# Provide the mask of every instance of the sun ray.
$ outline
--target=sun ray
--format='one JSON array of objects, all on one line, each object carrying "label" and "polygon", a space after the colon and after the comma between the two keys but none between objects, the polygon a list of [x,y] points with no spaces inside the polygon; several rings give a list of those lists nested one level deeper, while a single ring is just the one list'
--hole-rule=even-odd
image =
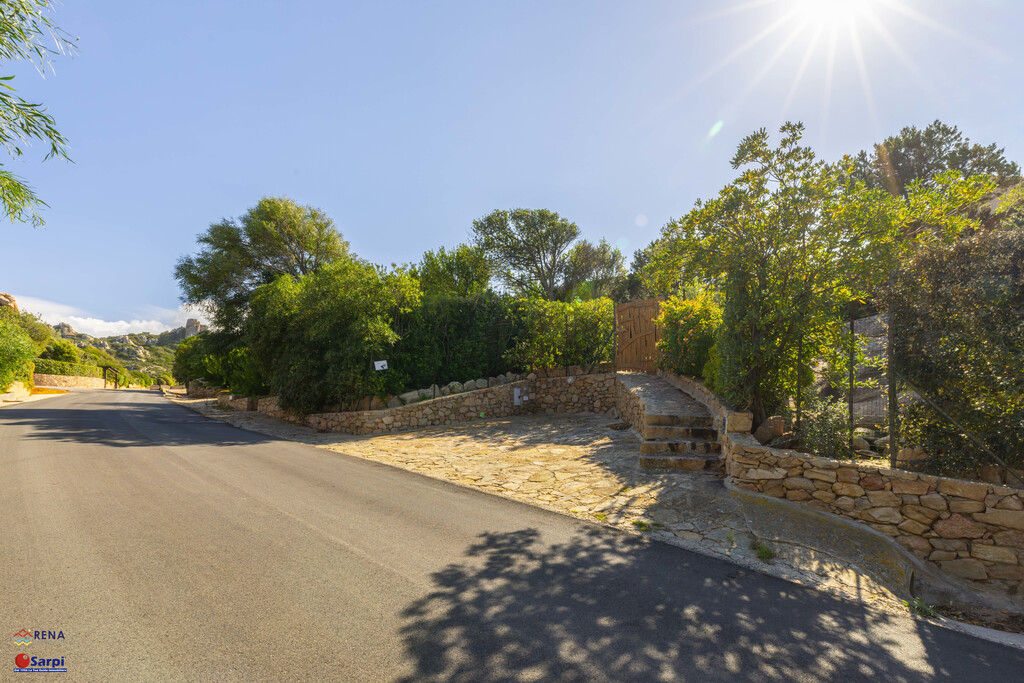
[{"label": "sun ray", "polygon": [[856,23],[852,22],[849,25],[849,31],[852,48],[867,106],[872,122],[877,132],[880,128],[877,110],[874,102],[874,98],[871,89],[870,78],[868,74],[861,43]]},{"label": "sun ray", "polygon": [[816,28],[796,74],[792,85],[783,106],[781,119],[785,117],[794,98],[814,52],[823,31],[823,27],[819,25]]},{"label": "sun ray", "polygon": [[890,0],[887,4],[888,8],[909,18],[937,32],[955,39],[987,53],[992,57],[1006,59],[1006,55],[991,45],[964,35],[922,13],[898,0]]},{"label": "sun ray", "polygon": [[743,101],[754,89],[757,85],[768,73],[771,69],[787,50],[792,43],[800,36],[807,23],[805,20],[795,27],[756,74],[751,78],[747,86],[737,99],[736,105]]},{"label": "sun ray", "polygon": [[725,9],[717,11],[692,19],[681,24],[683,26],[692,26],[697,25],[743,12],[750,9],[770,4],[777,3],[777,0],[749,0],[743,3],[734,5]]},{"label": "sun ray", "polygon": [[833,23],[830,28],[828,43],[828,51],[826,63],[826,75],[823,96],[822,119],[822,138],[827,141],[831,99],[831,94],[837,47],[837,40],[838,26]]}]

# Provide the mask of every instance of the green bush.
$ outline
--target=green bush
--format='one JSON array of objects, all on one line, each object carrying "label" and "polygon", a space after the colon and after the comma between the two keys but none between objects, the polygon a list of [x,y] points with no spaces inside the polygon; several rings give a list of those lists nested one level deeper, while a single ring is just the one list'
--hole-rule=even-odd
[{"label": "green bush", "polygon": [[398,336],[391,326],[396,317],[412,310],[419,300],[419,287],[415,279],[403,271],[387,272],[377,266],[354,259],[344,259],[329,264],[307,276],[296,278],[285,276],[257,289],[250,302],[250,311],[245,330],[245,338],[254,360],[283,407],[308,413],[336,407],[351,407],[364,396],[399,393],[402,379],[395,373],[374,371],[373,361],[387,358]]},{"label": "green bush", "polygon": [[711,350],[722,322],[722,309],[708,294],[702,294],[692,299],[675,296],[664,302],[656,321],[663,333],[658,345],[663,353],[659,366],[678,374],[691,375],[702,375],[709,360]]},{"label": "green bush", "polygon": [[74,364],[79,362],[80,356],[78,348],[70,342],[64,339],[52,339],[47,343],[46,348],[39,356],[44,359]]},{"label": "green bush", "polygon": [[406,389],[426,388],[432,385],[498,375],[513,370],[505,356],[521,330],[512,310],[513,299],[489,291],[471,296],[425,296],[418,305],[409,312],[398,316],[395,322],[395,329],[400,338],[388,356],[389,372],[397,374]]},{"label": "green bush", "polygon": [[614,303],[608,297],[568,303],[538,299],[526,299],[515,301],[514,312],[522,329],[521,336],[505,356],[511,365],[522,369],[552,368],[571,365],[588,366],[611,361],[613,349]]},{"label": "green bush", "polygon": [[802,420],[801,433],[803,445],[808,451],[816,456],[837,459],[851,458],[848,405],[842,401],[824,400],[812,400],[807,406]]},{"label": "green bush", "polygon": [[37,348],[29,334],[18,325],[8,321],[0,319],[0,390],[5,392],[16,379],[25,372],[26,367],[37,353]]},{"label": "green bush", "polygon": [[70,363],[41,358],[35,359],[35,372],[39,374],[59,375],[64,376],[97,377],[103,377],[103,372],[101,368],[93,365],[78,363]]}]

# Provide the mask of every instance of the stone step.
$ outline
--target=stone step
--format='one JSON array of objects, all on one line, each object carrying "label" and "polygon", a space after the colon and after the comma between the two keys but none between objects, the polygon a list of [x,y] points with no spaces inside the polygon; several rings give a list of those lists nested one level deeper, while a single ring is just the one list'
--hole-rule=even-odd
[{"label": "stone step", "polygon": [[688,415],[666,414],[653,414],[647,413],[644,420],[645,425],[664,426],[675,426],[701,428],[712,428],[714,420],[712,416],[708,415]]},{"label": "stone step", "polygon": [[721,451],[721,446],[719,442],[700,439],[673,439],[669,440],[649,439],[641,442],[641,454],[676,453],[690,455],[708,454],[717,456]]},{"label": "stone step", "polygon": [[721,461],[721,456],[717,454],[691,454],[687,455],[667,454],[640,454],[640,465],[642,469],[649,470],[701,471],[707,468],[709,464],[713,464]]},{"label": "stone step", "polygon": [[701,427],[687,427],[675,425],[645,425],[643,432],[646,439],[667,439],[672,440],[703,439],[713,441],[718,441],[718,433],[716,429]]}]

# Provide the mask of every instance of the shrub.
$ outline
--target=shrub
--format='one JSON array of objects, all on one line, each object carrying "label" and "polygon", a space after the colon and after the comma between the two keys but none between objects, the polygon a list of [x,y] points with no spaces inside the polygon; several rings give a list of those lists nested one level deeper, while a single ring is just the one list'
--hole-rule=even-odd
[{"label": "shrub", "polygon": [[802,431],[801,435],[804,447],[815,456],[837,459],[843,459],[851,457],[848,411],[847,405],[841,401],[815,400],[808,404],[802,422]]},{"label": "shrub", "polygon": [[521,336],[505,356],[512,365],[521,369],[532,368],[550,368],[570,365],[587,366],[610,361],[613,349],[614,303],[607,297],[587,301],[566,303],[536,299],[523,299],[516,302],[514,310],[522,329]]},{"label": "shrub", "polygon": [[37,358],[35,361],[35,372],[41,374],[88,377],[102,377],[103,373],[101,368],[97,366],[79,363],[71,363],[52,360],[44,358]]},{"label": "shrub", "polygon": [[36,354],[37,348],[29,334],[16,324],[0,319],[0,391],[6,391],[19,375],[24,373],[26,366]]},{"label": "shrub", "polygon": [[662,305],[661,312],[656,321],[662,330],[662,337],[658,344],[663,353],[659,366],[678,374],[691,375],[702,375],[709,360],[711,350],[722,322],[722,310],[707,293],[693,298],[672,297]]},{"label": "shrub", "polygon": [[56,361],[70,363],[74,364],[79,362],[80,356],[78,348],[70,342],[64,339],[52,339],[47,343],[46,348],[40,355],[40,358]]}]

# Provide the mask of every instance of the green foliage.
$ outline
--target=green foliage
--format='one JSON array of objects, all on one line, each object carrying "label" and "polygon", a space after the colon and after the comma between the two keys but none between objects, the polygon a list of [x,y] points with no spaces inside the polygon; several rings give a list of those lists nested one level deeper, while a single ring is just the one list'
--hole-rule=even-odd
[{"label": "green foliage", "polygon": [[41,374],[87,377],[103,377],[102,368],[89,364],[65,362],[41,358],[35,359],[35,372]]},{"label": "green foliage", "polygon": [[515,304],[515,313],[524,329],[516,344],[506,354],[506,358],[513,366],[521,368],[550,368],[571,365],[588,366],[611,360],[613,346],[614,304],[610,299],[602,298],[581,302],[564,303],[535,299],[518,300]]},{"label": "green foliage", "polygon": [[903,601],[903,603],[913,614],[928,618],[935,618],[940,615],[934,606],[928,603],[920,597],[915,597],[908,601]]},{"label": "green foliage", "polygon": [[187,384],[196,380],[206,378],[207,372],[205,360],[209,352],[204,343],[207,337],[203,333],[185,339],[180,342],[175,350],[175,354],[172,369],[173,376],[180,382]]},{"label": "green foliage", "polygon": [[263,198],[239,220],[226,220],[212,224],[208,230],[196,238],[203,248],[198,255],[183,257],[176,263],[175,276],[183,292],[183,301],[208,307],[217,326],[228,332],[239,332],[245,320],[250,297],[255,289],[285,274],[294,278],[313,273],[328,263],[348,257],[348,246],[330,218],[319,209],[298,205],[289,198]]},{"label": "green foliage", "polygon": [[903,128],[900,133],[874,146],[873,153],[862,152],[857,156],[853,174],[870,188],[882,188],[895,196],[904,197],[908,195],[910,185],[916,181],[927,184],[946,171],[954,170],[964,177],[980,175],[993,177],[1000,182],[1021,176],[1019,166],[1005,158],[1002,148],[997,148],[994,143],[987,146],[970,143],[955,126],[949,126],[937,120],[922,130],[912,126]]},{"label": "green foliage", "polygon": [[674,296],[663,303],[657,322],[662,331],[662,337],[658,344],[663,353],[660,366],[675,373],[696,376],[702,375],[710,356],[711,348],[715,342],[722,322],[722,309],[707,292],[693,299]]},{"label": "green foliage", "polygon": [[75,364],[79,362],[79,350],[74,344],[64,339],[52,339],[47,345],[45,350],[40,354],[40,358],[68,363]]},{"label": "green foliage", "polygon": [[[884,297],[894,329],[893,361],[896,372],[1010,464],[1024,467],[1024,226],[1011,223],[1007,228],[979,232],[950,244],[934,243],[925,245],[900,268]],[[902,418],[902,442],[920,447],[935,457],[928,466],[943,473],[956,474],[985,463],[986,456],[956,427],[932,407],[919,403],[909,406]]]},{"label": "green foliage", "polygon": [[817,456],[835,459],[846,459],[852,456],[850,440],[848,406],[844,401],[826,400],[812,400],[804,410],[801,427],[801,437],[803,445],[809,452]]},{"label": "green foliage", "polygon": [[13,382],[17,380],[18,376],[24,373],[26,367],[37,353],[37,348],[30,336],[19,326],[7,320],[0,319],[0,392],[6,391]]},{"label": "green foliage", "polygon": [[492,265],[483,250],[478,247],[466,245],[460,245],[449,252],[442,246],[436,251],[426,251],[420,263],[411,273],[419,279],[422,292],[426,296],[468,297],[487,291],[492,277]]},{"label": "green foliage", "polygon": [[400,379],[396,373],[376,373],[372,361],[386,358],[399,335],[390,326],[396,315],[410,312],[421,295],[416,280],[404,271],[387,272],[376,266],[354,259],[342,259],[327,265],[302,278],[282,277],[256,291],[253,297],[245,337],[257,365],[267,378],[271,392],[279,397],[283,407],[311,413],[332,406],[350,405],[364,396],[397,393],[401,388]]},{"label": "green foliage", "polygon": [[410,312],[397,316],[394,329],[401,336],[388,357],[390,372],[397,375],[403,387],[410,389],[424,388],[432,385],[498,375],[513,369],[504,357],[520,332],[520,323],[513,314],[512,301],[507,297],[489,291],[470,297],[442,296],[426,296]]},{"label": "green foliage", "polygon": [[497,210],[473,223],[474,244],[492,257],[496,272],[508,290],[522,297],[538,297],[553,301],[607,296],[625,274],[622,254],[603,240],[596,246],[585,240],[573,244],[580,235],[579,228],[573,223],[546,209],[515,209],[511,211]]},{"label": "green foliage", "polygon": [[9,307],[0,307],[0,321],[7,321],[20,327],[28,334],[37,348],[37,352],[44,350],[53,338],[53,329],[41,320],[38,315],[23,311],[18,312]]},{"label": "green foliage", "polygon": [[754,541],[751,546],[752,550],[754,550],[759,559],[765,562],[769,561],[775,557],[775,553],[769,545],[760,541]]},{"label": "green foliage", "polygon": [[698,280],[719,291],[723,298],[723,324],[709,364],[713,388],[731,402],[753,411],[755,425],[783,406],[795,390],[797,377],[808,375],[810,363],[850,344],[841,319],[848,303],[871,294],[915,243],[949,240],[974,223],[956,211],[980,197],[992,187],[985,179],[961,179],[953,172],[935,177],[931,184],[914,183],[905,201],[851,180],[848,160],[834,166],[817,161],[810,149],[799,145],[803,130],[800,124],[785,124],[780,146],[771,149],[766,131],[759,131],[743,139],[731,164],[746,169],[714,199],[698,203],[692,212],[665,227],[646,272],[655,290],[664,291],[675,283]]},{"label": "green foliage", "polygon": [[[49,63],[51,56],[73,51],[75,43],[53,23],[49,15],[54,3],[47,0],[6,0],[3,4],[3,20],[0,24],[0,59],[11,61],[32,61],[41,72]],[[16,95],[12,82],[15,76],[0,77],[0,142],[12,158],[22,156],[24,146],[37,139],[48,146],[47,159],[55,156],[67,159],[67,139],[56,129],[54,120],[40,103],[31,103]],[[44,222],[35,209],[46,205],[23,180],[7,170],[0,168],[0,204],[11,222],[28,220],[37,227]]]}]

